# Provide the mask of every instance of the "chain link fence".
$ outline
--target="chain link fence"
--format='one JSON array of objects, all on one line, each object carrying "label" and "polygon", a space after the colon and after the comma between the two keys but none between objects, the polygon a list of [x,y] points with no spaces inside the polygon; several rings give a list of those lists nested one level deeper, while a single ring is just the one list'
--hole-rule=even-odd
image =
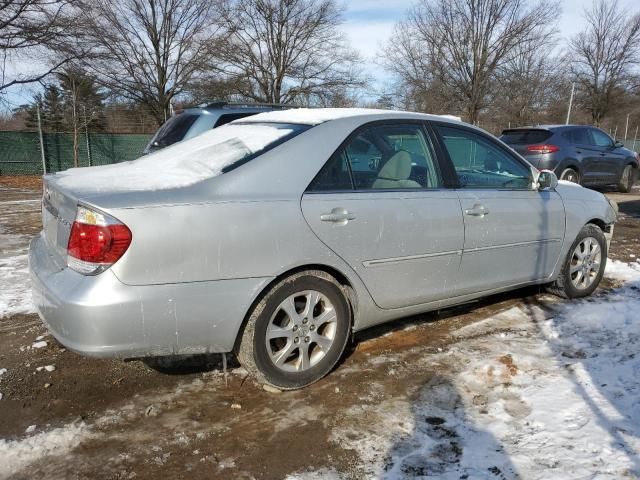
[{"label": "chain link fence", "polygon": [[[39,131],[0,131],[0,176],[21,175],[39,175],[56,172],[77,166],[82,167],[111,164],[135,159],[140,157],[152,134],[148,133],[121,133],[83,132],[75,136],[71,133],[62,133],[42,132],[42,138]],[[634,151],[640,150],[640,139],[623,141],[626,147]]]},{"label": "chain link fence", "polygon": [[74,143],[74,134],[64,133],[43,133],[41,141],[39,132],[16,132],[0,131],[0,175],[41,175],[45,172],[52,173],[74,167],[76,162],[78,167],[112,164],[138,158],[151,137],[151,134],[129,134],[91,133],[79,135]]}]

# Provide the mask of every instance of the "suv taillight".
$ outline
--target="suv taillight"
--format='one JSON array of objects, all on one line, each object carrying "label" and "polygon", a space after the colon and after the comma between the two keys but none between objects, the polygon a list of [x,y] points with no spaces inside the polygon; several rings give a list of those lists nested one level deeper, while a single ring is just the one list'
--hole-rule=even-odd
[{"label": "suv taillight", "polygon": [[559,151],[560,149],[558,146],[546,144],[541,144],[543,145],[531,145],[526,148],[530,152],[544,154],[553,153]]},{"label": "suv taillight", "polygon": [[132,239],[131,232],[128,227],[109,215],[95,211],[79,205],[75,220],[72,226],[67,249],[67,263],[70,268],[85,275],[94,275],[100,273],[108,268],[121,258],[128,248]]}]

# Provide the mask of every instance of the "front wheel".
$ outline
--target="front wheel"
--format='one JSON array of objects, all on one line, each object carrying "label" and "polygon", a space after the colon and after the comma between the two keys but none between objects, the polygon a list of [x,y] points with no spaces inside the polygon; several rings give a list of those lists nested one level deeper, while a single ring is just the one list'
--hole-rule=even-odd
[{"label": "front wheel", "polygon": [[558,279],[548,288],[550,292],[566,298],[578,298],[587,296],[593,293],[601,281],[605,269],[607,256],[607,245],[605,237],[601,229],[595,225],[589,224],[583,227],[572,245],[564,262]]},{"label": "front wheel", "polygon": [[322,271],[304,271],[287,278],[273,287],[255,307],[246,325],[236,353],[241,364],[261,383],[266,383],[284,390],[301,388],[315,382],[329,373],[339,360],[346,346],[351,326],[350,308],[341,287],[332,276]]},{"label": "front wheel", "polygon": [[623,193],[629,193],[633,187],[635,174],[633,167],[631,165],[627,165],[624,169],[619,182],[618,187],[619,191]]}]

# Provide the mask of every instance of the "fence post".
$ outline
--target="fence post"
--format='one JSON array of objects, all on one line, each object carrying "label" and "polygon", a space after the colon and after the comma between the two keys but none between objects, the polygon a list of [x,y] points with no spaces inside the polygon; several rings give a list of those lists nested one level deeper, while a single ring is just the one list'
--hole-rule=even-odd
[{"label": "fence post", "polygon": [[41,153],[42,167],[43,171],[43,175],[47,173],[46,170],[46,163],[43,136],[40,111],[39,104],[40,103],[36,102],[36,108],[38,127],[39,134],[39,138]]},{"label": "fence post", "polygon": [[92,165],[91,150],[90,145],[90,141],[88,129],[88,122],[86,114],[86,105],[83,105],[83,107],[85,126],[86,146],[87,150],[88,166],[91,167]]}]

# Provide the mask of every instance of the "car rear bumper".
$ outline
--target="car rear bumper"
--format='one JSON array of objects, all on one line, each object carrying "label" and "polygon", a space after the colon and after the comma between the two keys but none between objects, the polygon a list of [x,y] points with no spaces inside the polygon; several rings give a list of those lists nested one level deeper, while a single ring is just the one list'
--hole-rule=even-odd
[{"label": "car rear bumper", "polygon": [[210,353],[231,351],[245,315],[255,297],[269,282],[270,278],[258,278],[140,286],[131,286],[123,283],[109,270],[95,276],[82,275],[68,268],[60,268],[52,260],[43,237],[39,236],[32,241],[29,250],[29,263],[34,303],[42,320],[54,337],[69,349],[88,356],[130,358],[169,355]]}]

